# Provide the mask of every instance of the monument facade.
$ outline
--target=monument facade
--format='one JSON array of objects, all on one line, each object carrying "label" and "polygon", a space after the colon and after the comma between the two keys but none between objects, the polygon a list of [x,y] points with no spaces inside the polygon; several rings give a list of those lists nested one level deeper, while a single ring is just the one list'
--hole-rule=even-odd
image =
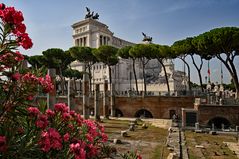
[{"label": "monument facade", "polygon": [[[87,13],[85,19],[72,25],[73,31],[73,42],[75,46],[85,46],[93,48],[97,48],[103,45],[109,45],[113,46],[117,48],[121,48],[125,46],[130,46],[136,44],[131,42],[124,40],[115,36],[113,32],[109,30],[109,27],[105,24],[98,21],[99,16],[98,13],[96,15],[87,8]],[[131,59],[120,59],[117,65],[112,67],[112,82],[115,86],[116,94],[127,94],[128,91],[135,91],[136,89],[133,71],[133,65]],[[146,75],[147,91],[167,91],[167,87],[164,81],[164,74],[162,71],[161,66],[156,59],[152,59],[146,66]],[[99,84],[101,92],[103,89],[103,84],[105,80],[109,80],[109,73],[108,66],[102,63],[97,63],[93,65],[91,70],[92,76],[92,91],[95,84]],[[181,73],[174,70],[174,66],[171,60],[166,61],[167,72],[169,76],[170,87],[172,91],[179,90],[183,90],[186,88],[185,83],[181,77],[186,77]],[[139,91],[143,91],[143,81],[142,64],[138,61],[136,61],[136,74],[138,81],[138,85]],[[82,64],[76,61],[71,64],[72,69],[76,69],[82,72]],[[143,32],[144,38],[143,42],[145,43],[145,39],[149,38],[152,42],[152,37],[148,37]]]}]

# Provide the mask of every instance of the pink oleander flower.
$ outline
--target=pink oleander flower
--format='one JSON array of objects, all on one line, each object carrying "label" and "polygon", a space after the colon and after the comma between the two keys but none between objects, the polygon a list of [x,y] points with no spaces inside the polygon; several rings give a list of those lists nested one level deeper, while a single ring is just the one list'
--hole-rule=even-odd
[{"label": "pink oleander flower", "polygon": [[18,63],[24,59],[24,56],[18,51],[14,52],[16,53],[12,52],[7,52],[3,54],[0,55],[0,60],[2,66],[3,64],[2,68],[3,66],[9,68],[13,67],[18,64]]},{"label": "pink oleander flower", "polygon": [[87,152],[87,157],[90,158],[91,158],[96,155],[97,155],[98,151],[97,152],[97,147],[96,147],[92,144],[91,144],[87,145],[87,146],[89,150],[88,154]]},{"label": "pink oleander flower", "polygon": [[47,116],[50,117],[54,117],[55,113],[55,112],[50,109],[47,109],[46,112]]},{"label": "pink oleander flower", "polygon": [[62,141],[61,136],[57,130],[53,128],[49,128],[48,133],[49,131],[49,135],[51,142],[51,147],[56,150],[60,150],[62,147]]},{"label": "pink oleander flower", "polygon": [[18,45],[23,47],[23,48],[27,50],[28,49],[30,49],[33,45],[32,41],[29,37],[27,33],[18,33],[17,35],[18,39],[17,37]]},{"label": "pink oleander flower", "polygon": [[2,65],[6,68],[10,68],[14,66],[19,62],[15,60],[15,53],[11,52],[6,52],[8,53],[2,54],[0,55],[0,59],[1,65]]},{"label": "pink oleander flower", "polygon": [[142,159],[141,155],[137,155],[137,159]]},{"label": "pink oleander flower", "polygon": [[16,9],[13,7],[6,7],[2,10],[3,12],[1,13],[1,17],[3,21],[3,22],[8,23],[14,25],[16,25],[23,22],[24,18],[23,19],[23,15],[21,11],[14,10]]},{"label": "pink oleander flower", "polygon": [[70,137],[70,135],[71,134],[67,133],[63,136],[64,143],[65,142],[69,141]]},{"label": "pink oleander flower", "polygon": [[54,138],[60,139],[61,137],[57,130],[56,130],[53,128],[49,128],[48,133],[49,131],[50,136]]},{"label": "pink oleander flower", "polygon": [[7,150],[7,146],[6,137],[5,136],[1,136],[0,134],[0,152],[5,152]]},{"label": "pink oleander flower", "polygon": [[16,51],[15,56],[16,54],[15,60],[19,62],[23,60],[24,60],[24,56],[18,51]]},{"label": "pink oleander flower", "polygon": [[36,123],[35,123],[38,128],[45,129],[48,125],[48,120],[46,119],[48,119],[46,115],[42,114],[40,115],[38,115],[38,119],[37,119]]},{"label": "pink oleander flower", "polygon": [[87,119],[89,120],[84,120],[83,123],[85,123],[88,129],[88,133],[92,135],[93,139],[94,138],[97,136],[98,136],[97,128],[95,122],[91,120]]},{"label": "pink oleander flower", "polygon": [[14,34],[19,35],[22,33],[25,33],[26,32],[26,28],[25,24],[21,23],[17,25],[16,25],[14,30],[13,31]]},{"label": "pink oleander flower", "polygon": [[86,154],[85,147],[84,147],[79,143],[75,143],[77,144],[71,144],[70,147],[70,151],[73,152],[75,159],[86,159]]},{"label": "pink oleander flower", "polygon": [[15,10],[15,8],[13,7],[7,7],[3,4],[1,4],[0,15],[1,20],[2,18],[3,25],[4,25],[8,24],[10,27],[9,33],[13,33],[13,36],[15,36],[15,38],[19,46],[21,46],[25,49],[27,49],[31,48],[33,44],[31,40],[26,32],[26,28],[25,24],[22,23],[24,20],[22,12],[20,11]]},{"label": "pink oleander flower", "polygon": [[29,116],[38,116],[40,112],[38,108],[34,107],[28,107],[27,109],[29,114],[31,115]]},{"label": "pink oleander flower", "polygon": [[105,132],[104,128],[105,127],[99,124],[98,127],[102,134],[103,133]]},{"label": "pink oleander flower", "polygon": [[64,103],[58,103],[54,105],[54,109],[57,113],[58,112],[64,113],[69,111],[69,110],[68,106]]},{"label": "pink oleander flower", "polygon": [[48,131],[44,131],[41,133],[41,137],[38,143],[42,150],[42,151],[47,152],[51,150],[51,149],[56,150],[61,150],[62,148],[62,141],[61,137],[59,133],[56,129],[52,128],[49,128]]},{"label": "pink oleander flower", "polygon": [[108,136],[104,133],[102,133],[101,136],[102,138],[102,142],[107,142],[108,140]]},{"label": "pink oleander flower", "polygon": [[[6,4],[0,3],[0,10],[4,10],[6,6],[4,5]],[[0,15],[1,17],[1,13]]]},{"label": "pink oleander flower", "polygon": [[35,98],[31,95],[30,95],[26,98],[28,101],[31,101]]},{"label": "pink oleander flower", "polygon": [[43,88],[43,90],[45,93],[52,92],[50,91],[54,90],[54,84],[53,86],[51,78],[48,74],[47,76],[46,74],[45,79],[42,77],[41,77],[37,80],[39,80],[39,82]]},{"label": "pink oleander flower", "polygon": [[74,130],[74,126],[72,124],[68,124],[67,128],[68,127],[72,132]]},{"label": "pink oleander flower", "polygon": [[48,132],[43,131],[41,134],[41,138],[38,144],[40,145],[42,151],[47,152],[49,151],[51,147],[50,140]]},{"label": "pink oleander flower", "polygon": [[12,80],[16,81],[20,79],[21,78],[21,74],[17,72],[11,76]]},{"label": "pink oleander flower", "polygon": [[86,136],[87,140],[92,143],[93,143],[94,139],[91,135],[92,134],[87,133]]},{"label": "pink oleander flower", "polygon": [[78,114],[73,110],[71,110],[70,113],[71,116],[74,117]]},{"label": "pink oleander flower", "polygon": [[38,84],[38,78],[34,75],[30,73],[26,73],[26,74],[22,76],[22,81],[28,83],[34,84],[34,85]]},{"label": "pink oleander flower", "polygon": [[80,114],[77,114],[76,117],[76,121],[78,124],[78,126],[82,126],[83,120],[83,119]]},{"label": "pink oleander flower", "polygon": [[67,121],[70,120],[71,117],[69,113],[64,112],[62,115],[63,120]]}]

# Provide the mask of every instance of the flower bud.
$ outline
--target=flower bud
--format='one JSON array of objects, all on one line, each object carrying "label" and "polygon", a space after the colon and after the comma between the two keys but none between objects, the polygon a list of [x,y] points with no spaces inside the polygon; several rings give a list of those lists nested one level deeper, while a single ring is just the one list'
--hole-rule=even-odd
[{"label": "flower bud", "polygon": [[0,6],[0,10],[4,10],[6,6],[4,5],[6,4],[1,3]]}]

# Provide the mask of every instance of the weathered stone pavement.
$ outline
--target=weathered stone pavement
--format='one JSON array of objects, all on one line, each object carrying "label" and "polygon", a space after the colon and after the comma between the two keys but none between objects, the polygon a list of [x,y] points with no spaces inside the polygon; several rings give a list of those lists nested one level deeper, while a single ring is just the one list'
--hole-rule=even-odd
[{"label": "weathered stone pavement", "polygon": [[184,132],[179,129],[179,127],[175,126],[170,128],[168,129],[169,133],[167,141],[167,145],[169,150],[173,152],[171,153],[173,154],[169,155],[168,159],[173,159],[177,158],[184,159],[189,159],[187,149],[185,143],[185,139]]}]

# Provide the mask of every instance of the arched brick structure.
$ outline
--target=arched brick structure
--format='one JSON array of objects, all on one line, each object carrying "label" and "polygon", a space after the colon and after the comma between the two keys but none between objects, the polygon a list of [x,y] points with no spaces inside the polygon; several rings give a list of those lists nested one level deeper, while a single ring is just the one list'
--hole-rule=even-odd
[{"label": "arched brick structure", "polygon": [[[202,125],[207,126],[209,121],[214,118],[219,117],[225,118],[229,121],[232,126],[239,125],[239,106],[233,105],[235,106],[221,105],[209,105],[203,104],[194,106],[194,97],[176,97],[154,96],[149,96],[145,97],[115,97],[115,108],[121,111],[124,117],[134,117],[136,112],[141,109],[145,109],[152,113],[153,118],[160,118],[169,119],[172,114],[172,109],[181,118],[182,108],[190,108],[197,113],[197,121]],[[82,98],[76,97],[74,99],[75,105],[74,109],[81,113],[82,111]],[[67,103],[67,97],[58,97],[56,102],[63,102]],[[102,99],[99,99],[100,112],[101,116],[103,113],[103,103]],[[89,107],[94,109],[94,101],[91,97]],[[46,97],[38,97],[37,100],[46,100]]]},{"label": "arched brick structure", "polygon": [[202,125],[207,125],[211,119],[218,117],[224,118],[228,120],[232,126],[239,125],[239,106],[233,105],[235,106],[221,105],[209,105],[203,104],[201,105],[196,105],[195,108],[197,110],[198,114],[198,122]]},{"label": "arched brick structure", "polygon": [[[181,108],[193,108],[194,102],[194,97],[175,97],[155,96],[148,96],[144,97],[116,97],[115,100],[115,108],[121,111],[124,117],[135,117],[135,113],[139,110],[144,109],[148,110],[152,115],[155,118],[162,118],[169,119],[170,117],[170,110],[175,110],[176,114],[181,115]],[[75,105],[74,110],[75,110],[81,113],[82,111],[82,98],[80,97],[75,97],[74,100]],[[65,97],[58,97],[56,102],[63,102],[67,103],[67,98]],[[102,116],[103,112],[103,103],[102,99],[99,99],[100,113]],[[95,108],[94,107],[94,102],[93,98],[90,98],[89,109]],[[38,100],[45,100],[45,97],[38,97]]]},{"label": "arched brick structure", "polygon": [[121,109],[125,117],[134,117],[136,112],[141,109],[145,109],[150,112],[154,118],[162,118],[169,119],[170,117],[170,110],[174,110],[180,117],[181,112],[181,108],[193,108],[194,98],[192,97],[175,97],[155,96],[149,96],[145,97],[117,97],[115,101],[116,101],[115,107]]},{"label": "arched brick structure", "polygon": [[216,116],[212,118],[208,120],[208,121],[207,125],[211,127],[212,124],[214,124],[215,128],[221,129],[222,128],[222,124],[224,124],[224,128],[229,128],[231,126],[231,122],[226,118],[228,117]]},{"label": "arched brick structure", "polygon": [[151,112],[149,110],[145,109],[139,109],[141,110],[137,110],[135,113],[134,117],[140,118],[138,117],[142,118],[140,117],[147,118],[153,118],[153,116]]}]

